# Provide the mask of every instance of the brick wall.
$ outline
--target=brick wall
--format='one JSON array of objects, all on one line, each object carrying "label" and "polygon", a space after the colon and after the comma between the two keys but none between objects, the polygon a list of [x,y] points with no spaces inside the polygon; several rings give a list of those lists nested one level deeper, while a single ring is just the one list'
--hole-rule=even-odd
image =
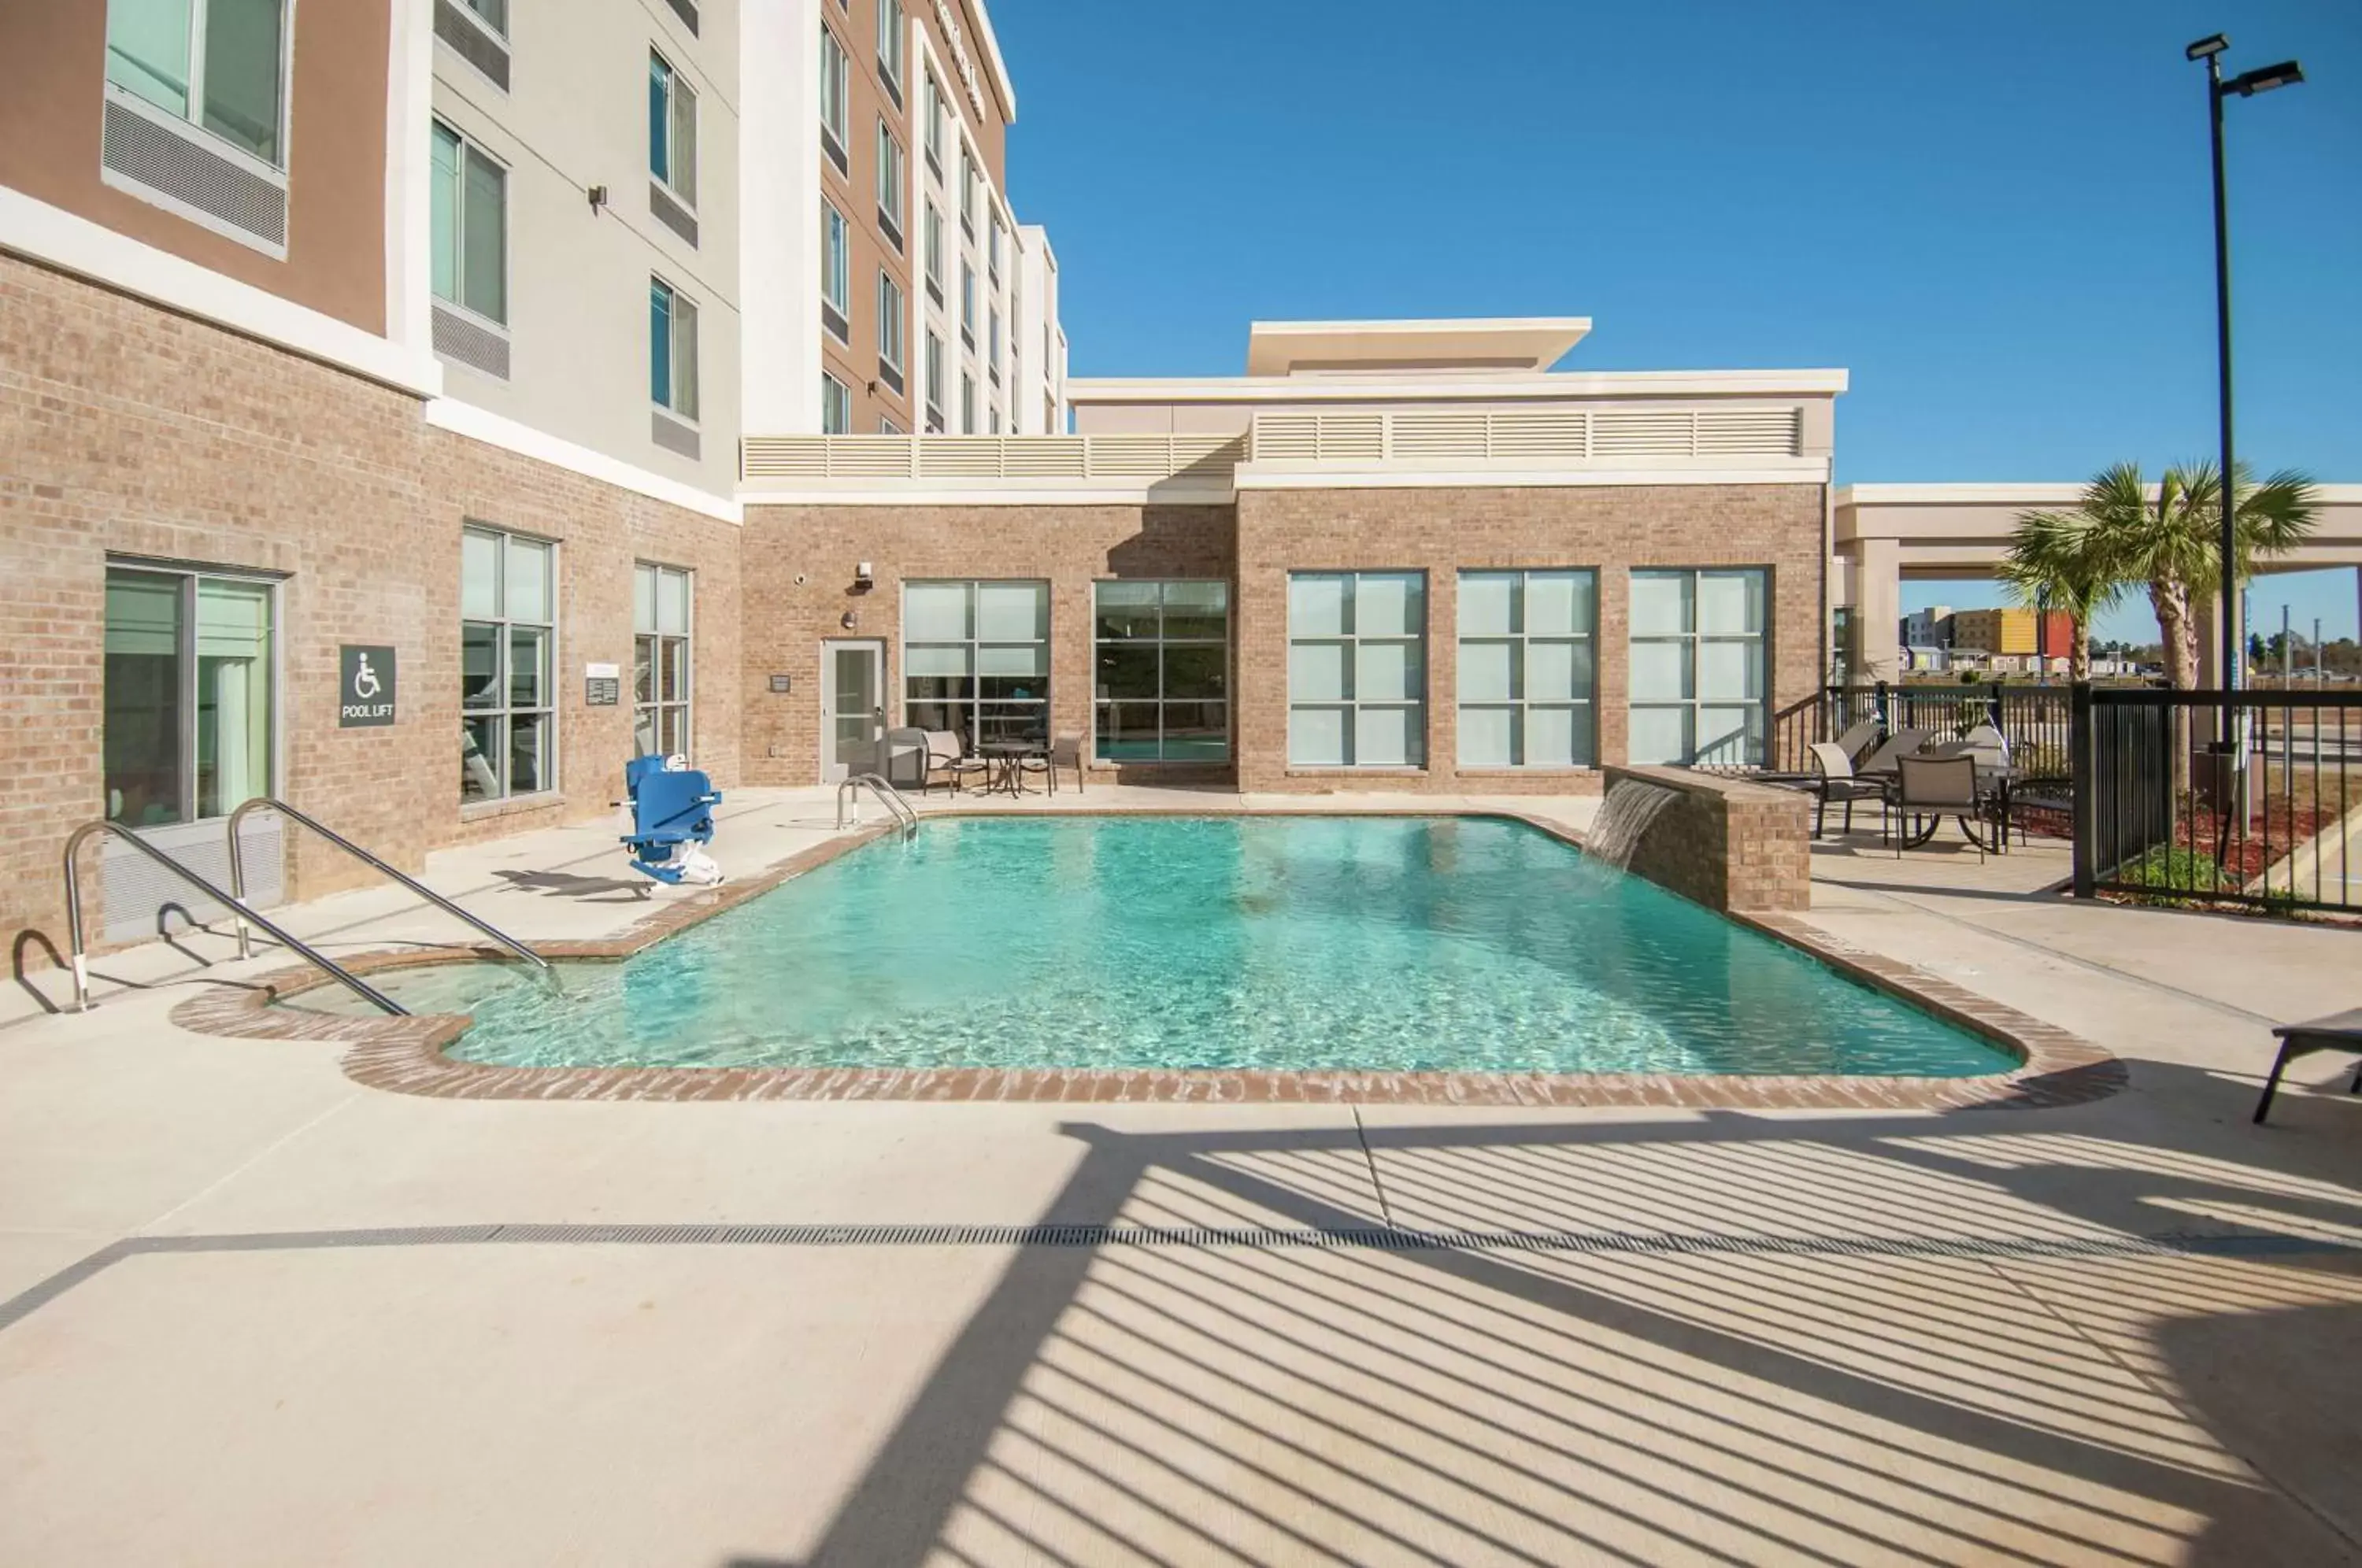
[{"label": "brick wall", "polygon": [[[1761,567],[1770,569],[1769,673],[1773,710],[1810,694],[1819,680],[1823,491],[1819,485],[1245,491],[1240,494],[1234,720],[1242,790],[1297,791],[1363,789],[1415,791],[1596,793],[1602,785],[1597,769],[1462,769],[1457,766],[1455,574],[1462,569],[1590,568],[1597,572],[1596,672],[1597,756],[1604,764],[1626,760],[1628,571],[1648,567]],[[1287,759],[1287,574],[1293,570],[1425,570],[1428,575],[1427,767],[1418,770],[1290,768]]]},{"label": "brick wall", "polygon": [[1672,798],[1641,833],[1627,869],[1718,911],[1759,912],[1807,910],[1810,906],[1810,799],[1802,792],[1671,767],[1610,766],[1604,770],[1609,790],[1627,778],[1671,791]]},{"label": "brick wall", "polygon": [[[748,507],[745,530],[745,775],[750,783],[789,785],[814,783],[820,773],[821,645],[824,639],[878,639],[885,644],[889,723],[900,722],[900,585],[911,579],[1043,579],[1051,581],[1051,732],[1090,732],[1092,682],[1092,583],[1104,578],[1230,580],[1235,547],[1233,513],[1230,506],[1078,506]],[[1230,768],[1169,764],[1093,765],[1094,773],[1131,783],[1229,779]],[[874,567],[874,587],[865,593],[854,589],[855,569],[865,560]],[[774,673],[790,678],[789,694],[769,691]]]},{"label": "brick wall", "polygon": [[[7,257],[0,257],[0,558],[9,586],[0,602],[0,732],[10,773],[0,797],[0,932],[35,928],[65,948],[58,855],[71,828],[103,812],[104,580],[109,555],[280,573],[280,793],[400,865],[414,868],[432,847],[518,827],[604,814],[628,751],[629,708],[584,708],[581,664],[599,659],[631,668],[629,561],[635,556],[697,569],[700,756],[724,783],[734,781],[738,729],[737,528],[425,426],[416,400],[214,327]],[[457,768],[459,528],[467,516],[562,539],[559,688],[564,797],[508,818],[461,820]],[[338,728],[338,645],[391,643],[399,655],[400,722],[384,729]],[[289,866],[292,888],[307,896],[370,876],[300,840]],[[93,937],[103,921],[96,877],[85,881]]]}]

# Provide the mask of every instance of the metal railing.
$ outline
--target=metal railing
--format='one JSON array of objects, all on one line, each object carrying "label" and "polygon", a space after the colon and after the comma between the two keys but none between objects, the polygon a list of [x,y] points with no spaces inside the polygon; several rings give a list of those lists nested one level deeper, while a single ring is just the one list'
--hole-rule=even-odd
[{"label": "metal railing", "polygon": [[271,810],[308,829],[488,937],[547,977],[555,974],[549,962],[535,951],[309,815],[275,798],[257,797],[237,807],[227,819],[228,851],[240,959],[252,956],[244,902],[244,867],[239,826],[249,812]]},{"label": "metal railing", "polygon": [[81,892],[77,863],[82,845],[94,834],[112,834],[197,889],[209,899],[235,911],[242,922],[249,920],[264,932],[389,1015],[407,1017],[409,1010],[261,914],[246,907],[239,896],[229,893],[118,823],[102,820],[83,824],[69,838],[62,853],[76,1012],[91,1011]]},{"label": "metal railing", "polygon": [[857,826],[859,790],[865,787],[870,790],[895,819],[906,842],[916,836],[919,825],[918,814],[895,787],[880,775],[874,773],[851,774],[840,783],[837,793],[836,827],[842,831],[848,823],[846,808],[849,791],[853,807],[852,823]]},{"label": "metal railing", "polygon": [[1837,739],[1859,723],[1876,723],[1882,736],[1904,727],[1927,730],[1939,736],[1958,735],[1979,724],[1992,724],[2005,736],[2014,766],[2027,777],[2065,778],[2069,774],[2070,689],[2064,687],[2025,687],[1990,683],[1977,685],[1830,686],[1773,714],[1762,765],[1769,771],[1805,774],[1814,771],[1811,744]]},{"label": "metal railing", "polygon": [[2070,745],[2075,783],[2074,887],[2080,897],[2105,892],[2146,902],[2220,904],[2362,912],[2362,691],[2244,689],[2233,694],[2237,739],[2227,753],[2215,746],[2224,699],[2221,691],[2085,687],[2075,690]]}]

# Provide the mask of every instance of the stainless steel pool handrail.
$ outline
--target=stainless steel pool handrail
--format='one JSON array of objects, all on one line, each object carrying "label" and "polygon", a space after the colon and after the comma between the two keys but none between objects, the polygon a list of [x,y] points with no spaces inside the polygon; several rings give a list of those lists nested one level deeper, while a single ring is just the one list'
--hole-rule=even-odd
[{"label": "stainless steel pool handrail", "polygon": [[541,970],[546,976],[554,973],[548,961],[522,943],[459,906],[311,816],[273,797],[255,797],[237,807],[227,819],[229,861],[235,910],[238,911],[237,928],[240,958],[251,956],[248,931],[243,913],[244,884],[242,847],[238,829],[247,813],[258,810],[272,810],[313,831],[340,849],[377,869],[440,909],[489,937],[508,951]]},{"label": "stainless steel pool handrail", "polygon": [[99,819],[78,827],[66,842],[63,858],[72,966],[75,992],[75,1012],[92,1010],[87,977],[86,951],[77,861],[81,846],[94,834],[112,834],[204,894],[207,898],[236,911],[241,922],[250,920],[267,933],[389,1015],[409,1016],[406,1009],[264,916],[246,907],[240,897],[226,891],[189,867],[142,838],[122,823]]},{"label": "stainless steel pool handrail", "polygon": [[841,782],[838,789],[836,827],[841,830],[847,825],[846,808],[847,792],[852,790],[856,823],[859,788],[866,786],[896,819],[905,841],[916,837],[920,820],[914,809],[892,784],[876,772],[851,774]]}]

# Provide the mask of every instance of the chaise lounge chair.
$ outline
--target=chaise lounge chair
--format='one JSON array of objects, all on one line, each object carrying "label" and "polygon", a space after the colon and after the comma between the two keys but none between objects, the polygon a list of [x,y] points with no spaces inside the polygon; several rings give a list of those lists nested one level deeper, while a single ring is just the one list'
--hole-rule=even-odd
[{"label": "chaise lounge chair", "polygon": [[[2276,1027],[2273,1032],[2282,1042],[2251,1120],[2259,1124],[2265,1121],[2285,1069],[2293,1059],[2320,1050],[2337,1050],[2362,1053],[2362,1007],[2301,1023]],[[2362,1066],[2357,1066],[2356,1073],[2346,1092],[2362,1094]]]}]

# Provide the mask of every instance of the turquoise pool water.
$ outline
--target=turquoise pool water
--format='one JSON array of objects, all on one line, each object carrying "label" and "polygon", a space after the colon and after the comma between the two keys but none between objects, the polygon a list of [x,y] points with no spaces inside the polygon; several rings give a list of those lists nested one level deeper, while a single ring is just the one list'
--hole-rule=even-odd
[{"label": "turquoise pool water", "polygon": [[386,983],[414,1009],[472,1010],[476,1023],[451,1054],[502,1065],[999,1066],[1966,1075],[2006,1069],[2012,1058],[1989,1043],[1521,824],[1486,818],[1203,818],[931,820],[912,843],[881,840],[618,965],[568,965],[561,993],[534,983],[485,983],[481,967],[393,975]]}]

